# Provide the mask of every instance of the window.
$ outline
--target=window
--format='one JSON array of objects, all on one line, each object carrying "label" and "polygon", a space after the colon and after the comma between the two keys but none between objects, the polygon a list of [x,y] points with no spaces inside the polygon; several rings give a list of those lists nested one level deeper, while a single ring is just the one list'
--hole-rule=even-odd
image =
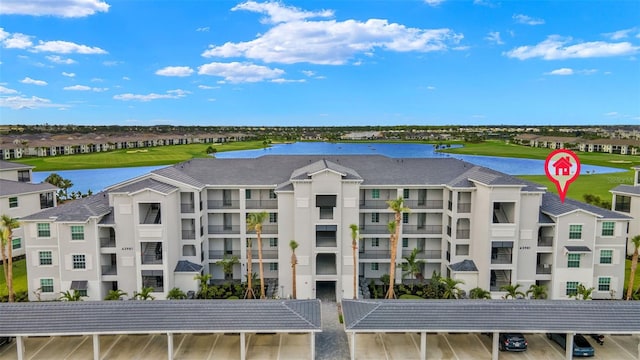
[{"label": "window", "polygon": [[37,225],[38,237],[50,237],[50,224],[48,223],[38,223]]},{"label": "window", "polygon": [[14,208],[18,207],[18,198],[16,197],[11,197],[7,200],[9,200],[9,208]]},{"label": "window", "polygon": [[30,176],[30,171],[28,170],[19,170],[18,173],[18,181],[21,182],[29,182],[31,181]]},{"label": "window", "polygon": [[408,224],[409,222],[409,214],[407,213],[402,213],[402,223],[404,224]]},{"label": "window", "polygon": [[87,289],[81,289],[79,290],[75,290],[78,292],[79,296],[83,296],[84,297],[88,296],[87,293]]},{"label": "window", "polygon": [[246,189],[245,192],[245,198],[247,199],[251,199],[251,189]]},{"label": "window", "polygon": [[85,269],[86,267],[86,259],[84,254],[75,254],[77,255],[72,255],[72,259],[73,269]]},{"label": "window", "polygon": [[569,252],[568,257],[567,267],[572,268],[576,268],[580,267],[580,254],[574,253],[570,253]]},{"label": "window", "polygon": [[16,238],[12,239],[12,249],[15,250],[21,248],[21,238]]},{"label": "window", "polygon": [[50,251],[40,251],[39,254],[39,265],[43,266],[44,265],[52,265],[52,252]]},{"label": "window", "polygon": [[578,282],[573,281],[569,281],[566,285],[566,295],[568,296],[577,294],[577,290]]},{"label": "window", "polygon": [[377,263],[371,263],[371,267],[370,267],[372,271],[378,271],[379,269],[379,264]]},{"label": "window", "polygon": [[40,289],[42,293],[53,293],[54,291],[53,283],[53,279],[49,278],[44,278],[46,279],[40,279]]},{"label": "window", "polygon": [[140,224],[161,224],[161,208],[160,203],[139,203],[139,218]]},{"label": "window", "polygon": [[50,208],[54,206],[54,202],[53,197],[54,199],[54,193],[50,192],[51,193],[46,193],[40,194],[40,205],[41,209],[43,209]]},{"label": "window", "polygon": [[582,231],[582,225],[570,225],[569,228],[569,239],[581,239]]},{"label": "window", "polygon": [[379,247],[379,238],[373,238],[371,241],[371,246],[374,247]]},{"label": "window", "polygon": [[617,211],[629,213],[630,211],[630,207],[631,197],[627,196],[617,195],[615,197],[615,210]]},{"label": "window", "polygon": [[380,196],[379,189],[372,189],[371,191],[371,195],[373,199],[379,199]]},{"label": "window", "polygon": [[269,263],[269,271],[278,271],[278,263]]},{"label": "window", "polygon": [[374,223],[379,223],[379,213],[372,213],[371,216],[371,222]]},{"label": "window", "polygon": [[616,223],[607,221],[602,223],[602,236],[613,236],[614,234],[615,224]]},{"label": "window", "polygon": [[403,189],[403,198],[405,199],[409,199],[410,195],[410,190],[408,189]]},{"label": "window", "polygon": [[600,253],[600,264],[612,264],[612,262],[613,250],[601,250]]},{"label": "window", "polygon": [[71,239],[74,240],[84,240],[84,226],[80,225],[81,226],[71,226]]},{"label": "window", "polygon": [[598,291],[610,291],[611,279],[610,277],[602,277],[598,278]]},{"label": "window", "polygon": [[277,223],[278,220],[277,213],[269,213],[269,222],[272,223]]},{"label": "window", "polygon": [[270,189],[269,192],[269,198],[272,199],[276,199],[277,197],[275,191],[272,189]]},{"label": "window", "polygon": [[278,245],[278,238],[270,238],[269,241],[269,246],[272,247],[277,247]]},{"label": "window", "polygon": [[402,241],[402,247],[404,248],[408,248],[408,244],[409,240],[408,238],[403,238]]}]

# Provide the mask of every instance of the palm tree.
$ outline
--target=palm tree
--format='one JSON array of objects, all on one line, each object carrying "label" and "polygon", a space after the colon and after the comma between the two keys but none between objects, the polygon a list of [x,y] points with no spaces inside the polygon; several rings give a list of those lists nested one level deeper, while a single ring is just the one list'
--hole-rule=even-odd
[{"label": "palm tree", "polygon": [[228,280],[233,277],[233,268],[235,264],[239,264],[239,260],[237,256],[233,255],[235,256],[230,257],[230,258],[226,256],[221,260],[217,261],[216,265],[222,266],[225,277]]},{"label": "palm tree", "polygon": [[177,300],[186,299],[187,297],[187,295],[180,289],[176,287],[173,287],[168,293],[166,298],[169,300]]},{"label": "palm tree", "polygon": [[630,240],[634,246],[634,251],[632,255],[630,273],[627,291],[626,300],[630,300],[632,296],[635,278],[635,274],[637,270],[639,254],[640,244],[640,235],[637,235]]},{"label": "palm tree", "polygon": [[153,292],[154,288],[150,287],[143,287],[139,293],[138,292],[134,292],[133,300],[153,300],[156,298],[150,294]]},{"label": "palm tree", "polygon": [[247,299],[251,299],[255,298],[255,294],[253,288],[254,274],[252,270],[252,242],[253,242],[252,238],[247,238],[246,242],[247,248],[247,275],[246,273],[247,281],[247,287],[244,298]]},{"label": "palm tree", "polygon": [[82,301],[83,294],[82,296],[79,291],[75,290],[74,289],[72,293],[70,290],[68,290],[64,292],[61,292],[61,297],[60,295],[59,300],[64,301]]},{"label": "palm tree", "polygon": [[548,295],[546,286],[542,285],[540,285],[532,284],[526,292],[526,296],[527,295],[532,299],[546,299]]},{"label": "palm tree", "polygon": [[[414,248],[409,256],[404,256],[403,258],[406,262],[401,264],[403,280],[405,276],[411,276],[412,280],[415,280],[422,272],[420,267],[426,262],[420,259],[416,259],[417,256],[420,250],[418,248]],[[414,282],[412,281],[411,286],[412,291],[414,287]]]},{"label": "palm tree", "polygon": [[198,297],[203,299],[207,299],[209,295],[209,281],[211,278],[211,274],[202,274],[194,276],[194,280],[200,281],[199,282],[199,290]]},{"label": "palm tree", "polygon": [[505,291],[506,293],[503,298],[505,299],[509,299],[510,298],[514,299],[522,297],[526,297],[524,292],[517,290],[523,285],[519,284],[514,284],[516,285],[508,284],[510,285],[505,285],[501,287],[500,286],[500,291]]},{"label": "palm tree", "polygon": [[125,292],[119,289],[115,290],[110,290],[104,300],[121,300],[122,296],[126,296],[129,295]]},{"label": "palm tree", "polygon": [[8,301],[13,303],[15,296],[13,289],[13,255],[12,248],[13,230],[20,227],[19,221],[7,215],[2,215],[0,219],[0,248],[2,255],[6,284],[8,292]]},{"label": "palm tree", "polygon": [[491,292],[487,290],[483,289],[479,287],[478,287],[471,289],[469,292],[469,298],[474,299],[491,299]]},{"label": "palm tree", "polygon": [[356,255],[357,257],[358,241],[357,243],[358,237],[358,231],[359,229],[357,224],[350,224],[351,233],[352,241],[352,247],[353,269],[353,299],[357,299],[357,293],[358,295],[357,286],[357,260]]},{"label": "palm tree", "polygon": [[587,288],[584,284],[580,283],[577,286],[575,294],[570,294],[569,297],[574,297],[578,300],[590,300],[591,298],[592,293],[594,289],[593,287],[589,288]]},{"label": "palm tree", "polygon": [[258,213],[249,213],[247,220],[247,226],[249,230],[255,230],[258,242],[258,256],[259,268],[260,290],[260,298],[265,300],[264,273],[263,269],[262,246],[262,240],[261,236],[262,232],[262,223],[267,219],[268,213],[263,211]]},{"label": "palm tree", "polygon": [[441,278],[441,283],[444,288],[442,299],[457,299],[460,297],[461,289],[457,286],[460,284],[464,284],[464,281],[450,278]]},{"label": "palm tree", "polygon": [[385,298],[390,299],[397,298],[394,290],[395,274],[397,251],[397,245],[400,234],[400,229],[402,218],[402,213],[411,211],[409,208],[404,206],[404,200],[401,196],[396,199],[387,201],[389,207],[394,213],[394,222],[389,223],[388,228],[390,232],[390,249],[391,247],[390,256],[390,286]]},{"label": "palm tree", "polygon": [[292,253],[291,257],[292,277],[292,298],[296,300],[296,272],[297,258],[295,252],[299,245],[295,240],[291,240],[289,244],[289,246],[291,249]]}]

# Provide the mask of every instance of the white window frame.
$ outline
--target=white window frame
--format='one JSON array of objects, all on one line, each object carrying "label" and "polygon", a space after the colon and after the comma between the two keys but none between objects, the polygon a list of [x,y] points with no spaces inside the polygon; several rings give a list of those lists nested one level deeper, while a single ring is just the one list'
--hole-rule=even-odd
[{"label": "white window frame", "polygon": [[[87,268],[87,256],[84,254],[71,254],[71,266],[72,270],[86,270]],[[80,257],[81,255],[82,259],[81,261],[80,258],[76,259],[76,256]],[[83,266],[81,267],[76,267],[76,264],[81,265]]]},{"label": "white window frame", "polygon": [[277,247],[278,245],[278,238],[269,238],[269,246],[272,247]]},{"label": "white window frame", "polygon": [[[613,249],[601,249],[599,255],[599,264],[608,265],[612,265],[613,263],[613,259],[614,253]],[[605,251],[609,251],[610,253],[610,258],[609,256],[610,262],[602,262],[603,256],[603,252]]]},{"label": "white window frame", "polygon": [[[71,240],[74,241],[84,241],[85,239],[85,230],[84,225],[71,225],[70,228]],[[78,230],[79,228],[82,232],[74,232],[74,230]],[[79,238],[74,239],[74,235]],[[81,235],[81,239],[80,237],[76,235]]]},{"label": "white window frame", "polygon": [[[597,291],[602,292],[610,292],[611,290],[611,286],[612,278],[607,276],[605,277],[598,277]],[[602,285],[603,286],[607,285],[607,289],[605,290],[601,290],[600,286]],[[605,283],[607,284],[602,284],[601,281],[606,279],[607,280],[609,280]]]},{"label": "white window frame", "polygon": [[[41,292],[49,294],[50,293],[54,293],[55,291],[54,279],[52,278],[40,278],[39,281],[40,286],[39,287]],[[50,281],[51,291],[45,291],[43,283],[43,281]],[[48,284],[45,286],[49,286]]]},{"label": "white window frame", "polygon": [[380,214],[376,212],[372,213],[371,214],[371,222],[374,223],[379,223],[380,221]]},{"label": "white window frame", "polygon": [[[40,238],[50,238],[51,236],[51,228],[50,223],[37,223],[37,237]],[[47,229],[46,230],[42,229],[41,228],[41,224],[44,228],[45,225]],[[47,235],[42,235],[42,234],[45,230],[47,233]]]},{"label": "white window frame", "polygon": [[[613,221],[606,221],[602,222],[601,236],[604,237],[611,237],[615,236],[615,222]],[[613,227],[609,229],[610,228],[605,229],[605,224],[610,225],[608,224],[613,225]],[[609,231],[610,229],[611,233],[612,234],[605,234],[605,230]]]},{"label": "white window frame", "polygon": [[370,266],[371,271],[379,271],[379,263],[375,262],[373,263],[371,263]]},{"label": "white window frame", "polygon": [[[581,258],[580,253],[568,253],[567,258],[567,268],[580,268],[581,262]],[[570,259],[574,256],[571,255],[577,255],[578,259],[577,258],[577,262],[578,266],[570,266],[570,263],[576,261],[575,259]]]},{"label": "white window frame", "polygon": [[18,208],[19,206],[19,200],[17,196],[15,197],[10,197],[8,198],[9,208]]},{"label": "white window frame", "polygon": [[[569,224],[568,235],[568,240],[571,241],[577,241],[582,240],[583,234],[583,224]],[[580,237],[578,238],[572,238],[571,236],[572,232],[571,229],[574,226],[579,226],[580,228],[580,233],[579,231]],[[575,230],[573,233],[576,233]]]},{"label": "white window frame", "polygon": [[[42,251],[38,251],[38,266],[53,266],[53,252],[49,250],[40,250]],[[42,262],[44,253],[49,253],[50,257],[49,256],[50,263],[48,264],[43,264]]]},{"label": "white window frame", "polygon": [[278,263],[269,263],[269,271],[278,271]]}]

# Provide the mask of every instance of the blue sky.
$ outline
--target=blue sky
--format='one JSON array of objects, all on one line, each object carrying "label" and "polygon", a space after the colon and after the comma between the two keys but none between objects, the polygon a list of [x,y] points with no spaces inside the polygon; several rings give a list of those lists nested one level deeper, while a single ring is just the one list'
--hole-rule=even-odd
[{"label": "blue sky", "polygon": [[483,125],[640,124],[640,1],[587,1],[399,0],[283,1],[279,2],[203,0],[3,0],[0,6],[0,124],[201,125],[329,126],[336,125]]}]

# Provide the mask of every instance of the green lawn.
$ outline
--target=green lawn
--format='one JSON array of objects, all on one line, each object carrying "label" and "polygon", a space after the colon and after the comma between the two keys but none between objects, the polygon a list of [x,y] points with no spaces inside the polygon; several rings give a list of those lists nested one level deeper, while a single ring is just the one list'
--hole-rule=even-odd
[{"label": "green lawn", "polygon": [[[22,259],[23,260],[14,261],[13,266],[14,289],[14,293],[28,290],[27,285],[26,260]],[[8,295],[5,278],[4,272],[4,268],[0,265],[0,296]]]},{"label": "green lawn", "polygon": [[[628,280],[629,282],[629,277],[631,270],[631,260],[626,259],[625,274],[625,279],[624,288],[627,288]],[[634,279],[634,289],[638,289],[640,286],[640,263],[637,268],[636,273]],[[623,296],[626,295],[625,293]]]}]

